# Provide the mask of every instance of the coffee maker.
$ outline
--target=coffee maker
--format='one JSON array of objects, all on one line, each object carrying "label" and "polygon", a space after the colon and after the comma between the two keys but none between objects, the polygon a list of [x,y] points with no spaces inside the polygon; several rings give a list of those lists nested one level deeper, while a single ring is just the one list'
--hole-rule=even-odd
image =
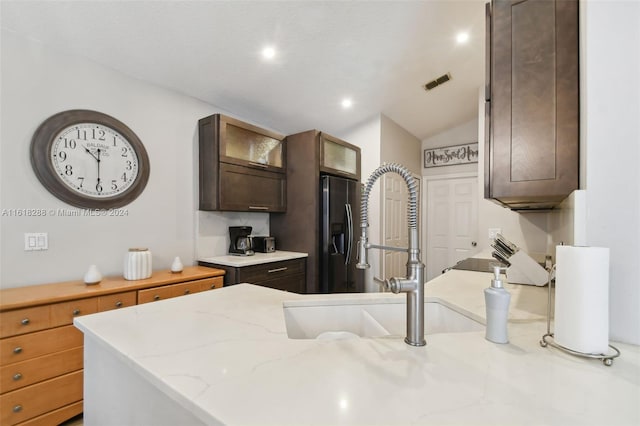
[{"label": "coffee maker", "polygon": [[254,255],[251,233],[253,228],[249,226],[233,226],[229,228],[230,240],[229,253],[233,255],[247,256]]}]

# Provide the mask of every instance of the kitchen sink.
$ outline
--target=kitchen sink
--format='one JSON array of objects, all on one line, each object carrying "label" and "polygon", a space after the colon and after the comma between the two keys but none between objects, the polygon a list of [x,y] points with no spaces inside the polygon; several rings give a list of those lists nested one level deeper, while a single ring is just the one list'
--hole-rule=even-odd
[{"label": "kitchen sink", "polygon": [[[287,333],[289,338],[296,339],[332,339],[367,338],[389,336],[396,336],[403,337],[406,333],[406,305],[404,299],[386,300],[349,300],[339,299],[327,301],[317,301],[312,304],[300,301],[285,302],[283,308]],[[428,300],[425,304],[425,334],[465,332],[483,330],[485,326],[480,322],[438,301]]]}]

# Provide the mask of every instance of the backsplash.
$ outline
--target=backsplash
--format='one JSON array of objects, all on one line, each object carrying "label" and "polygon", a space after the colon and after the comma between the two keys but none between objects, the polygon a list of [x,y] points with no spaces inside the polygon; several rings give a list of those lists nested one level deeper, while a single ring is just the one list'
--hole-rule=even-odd
[{"label": "backsplash", "polygon": [[269,235],[269,213],[237,212],[228,212],[196,211],[196,258],[219,256],[227,254],[230,240],[229,239],[228,226],[253,226],[252,235]]},{"label": "backsplash", "polygon": [[571,193],[558,207],[552,210],[549,216],[549,226],[548,245],[547,252],[552,254],[555,262],[555,247],[558,245],[567,245],[586,246],[586,190],[576,190]]}]

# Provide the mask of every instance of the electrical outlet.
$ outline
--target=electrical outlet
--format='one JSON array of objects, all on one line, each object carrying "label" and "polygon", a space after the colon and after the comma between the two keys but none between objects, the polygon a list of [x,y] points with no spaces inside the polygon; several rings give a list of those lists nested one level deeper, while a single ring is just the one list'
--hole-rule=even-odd
[{"label": "electrical outlet", "polygon": [[501,228],[489,228],[488,231],[488,236],[489,240],[492,240],[496,238],[497,236],[497,234],[501,234],[502,232]]},{"label": "electrical outlet", "polygon": [[48,250],[48,233],[24,233],[24,251],[33,251]]}]

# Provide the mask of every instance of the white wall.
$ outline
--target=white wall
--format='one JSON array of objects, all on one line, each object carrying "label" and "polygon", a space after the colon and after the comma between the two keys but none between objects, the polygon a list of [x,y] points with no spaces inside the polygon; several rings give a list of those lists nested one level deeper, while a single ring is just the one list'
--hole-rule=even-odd
[{"label": "white wall", "polygon": [[[0,206],[4,213],[0,218],[1,243],[0,284],[3,288],[59,281],[81,279],[89,264],[96,264],[104,274],[122,275],[123,256],[129,247],[148,247],[153,253],[154,268],[168,268],[174,256],[180,256],[186,265],[193,264],[195,257],[195,233],[197,201],[197,119],[224,110],[126,76],[89,61],[67,55],[3,30],[1,44],[1,134]],[[127,215],[123,217],[63,217],[52,213],[42,217],[12,216],[9,209],[77,210],[52,196],[38,181],[30,165],[29,150],[32,135],[39,124],[54,113],[75,108],[93,109],[112,115],[127,124],[141,139],[149,154],[151,166],[150,176],[146,189],[139,198],[123,208]],[[25,232],[48,232],[49,250],[37,252],[24,252],[24,236]],[[206,220],[206,232],[226,233],[226,221]],[[258,217],[258,223],[265,223],[264,217]],[[241,216],[236,220],[247,221],[246,217]]]},{"label": "white wall", "polygon": [[626,1],[581,1],[581,125],[584,179],[582,183],[586,191],[586,231],[587,245],[610,247],[610,339],[640,344],[640,174],[640,49],[640,2]]},{"label": "white wall", "polygon": [[[361,182],[365,184],[371,173],[381,164],[381,116],[377,115],[343,134],[336,136],[361,148]],[[376,244],[381,244],[380,240],[381,230],[380,207],[380,187],[371,191],[369,201],[369,242]],[[365,291],[370,292],[375,292],[380,291],[380,287],[374,283],[373,279],[380,267],[380,255],[379,250],[369,250],[369,261],[371,268],[365,271]]]},{"label": "white wall", "polygon": [[420,176],[422,168],[420,155],[421,151],[421,144],[420,140],[385,115],[381,115],[381,149],[380,158],[381,162],[394,163],[398,163],[403,165],[416,175]]}]

